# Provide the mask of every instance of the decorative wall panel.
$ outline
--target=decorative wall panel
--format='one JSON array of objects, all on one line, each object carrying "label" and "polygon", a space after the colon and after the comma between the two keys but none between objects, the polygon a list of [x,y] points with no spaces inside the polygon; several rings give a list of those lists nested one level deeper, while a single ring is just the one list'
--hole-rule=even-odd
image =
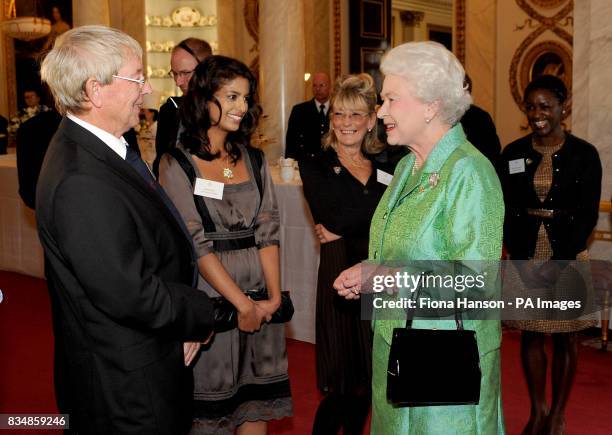
[{"label": "decorative wall panel", "polygon": [[466,11],[465,0],[455,0],[455,25],[453,43],[453,51],[454,53],[461,63],[465,65],[466,56],[465,53],[466,27]]},{"label": "decorative wall panel", "polygon": [[[569,91],[569,102],[568,107],[571,107],[572,71],[572,55],[573,35],[565,29],[573,25],[573,0],[516,0],[516,4],[529,16],[523,23],[516,25],[516,31],[527,29],[532,30],[523,40],[515,52],[510,66],[509,77],[509,84],[513,98],[518,107],[523,111],[523,90],[532,79],[543,74],[549,74],[556,75],[564,81]],[[546,9],[561,8],[551,15],[544,13]]]},{"label": "decorative wall panel", "polygon": [[333,0],[333,14],[332,18],[333,28],[333,79],[339,77],[341,73],[341,63],[342,52],[341,45],[342,41],[341,34],[342,34],[341,29],[341,4],[340,0]]},{"label": "decorative wall panel", "polygon": [[350,2],[349,10],[350,22],[350,71],[354,73],[365,72],[373,76],[378,90],[382,88],[382,76],[379,70],[380,61],[385,51],[390,47],[391,37],[390,25],[391,21],[391,0],[355,0]]},{"label": "decorative wall panel", "polygon": [[244,7],[244,20],[247,31],[254,41],[254,45],[251,47],[250,52],[256,55],[249,65],[250,68],[259,80],[259,0],[245,0]]}]

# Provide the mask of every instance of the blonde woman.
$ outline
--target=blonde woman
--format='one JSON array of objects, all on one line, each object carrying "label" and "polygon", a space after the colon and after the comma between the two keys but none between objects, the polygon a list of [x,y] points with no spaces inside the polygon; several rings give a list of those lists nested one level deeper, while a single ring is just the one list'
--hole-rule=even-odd
[{"label": "blonde woman", "polygon": [[316,306],[316,351],[318,386],[325,396],[317,411],[313,428],[313,434],[338,433],[341,428],[345,434],[361,434],[370,405],[371,354],[372,336],[369,322],[361,320],[359,302],[344,300],[333,291],[332,283],[337,274],[350,265],[367,258],[368,236],[371,218],[386,186],[377,175],[378,170],[392,175],[394,167],[376,136],[376,93],[372,78],[367,73],[343,78],[336,83],[330,106],[330,130],[323,139],[323,154],[313,160],[300,162],[300,169],[306,197],[316,223],[315,232],[321,244]]}]

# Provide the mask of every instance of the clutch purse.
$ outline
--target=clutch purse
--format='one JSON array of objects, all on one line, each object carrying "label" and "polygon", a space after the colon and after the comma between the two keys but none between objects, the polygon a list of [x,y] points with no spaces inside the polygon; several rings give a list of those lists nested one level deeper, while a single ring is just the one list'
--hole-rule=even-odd
[{"label": "clutch purse", "polygon": [[[238,314],[236,308],[228,301],[223,297],[215,297],[210,299],[213,303],[214,317],[214,329],[215,333],[219,333],[228,331],[237,328],[238,324]],[[283,291],[281,294],[281,302],[279,308],[273,315],[269,323],[285,323],[290,321],[294,313],[294,307],[288,291]],[[245,291],[246,296],[255,301],[268,300],[268,293],[266,288],[261,289]]]},{"label": "clutch purse", "polygon": [[403,407],[478,404],[480,395],[481,374],[478,349],[475,331],[464,330],[461,319],[456,315],[457,330],[411,329],[412,320],[407,321],[406,328],[395,328],[393,333],[388,365],[387,384],[387,398],[394,406]]}]

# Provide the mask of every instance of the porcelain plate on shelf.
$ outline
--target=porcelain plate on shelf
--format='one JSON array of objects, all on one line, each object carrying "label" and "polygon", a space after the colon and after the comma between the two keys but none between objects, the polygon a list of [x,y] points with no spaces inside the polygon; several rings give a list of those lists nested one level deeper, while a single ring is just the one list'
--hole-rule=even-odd
[{"label": "porcelain plate on shelf", "polygon": [[181,27],[192,27],[199,24],[201,16],[200,12],[196,8],[185,6],[175,9],[171,14],[173,22],[177,25]]}]

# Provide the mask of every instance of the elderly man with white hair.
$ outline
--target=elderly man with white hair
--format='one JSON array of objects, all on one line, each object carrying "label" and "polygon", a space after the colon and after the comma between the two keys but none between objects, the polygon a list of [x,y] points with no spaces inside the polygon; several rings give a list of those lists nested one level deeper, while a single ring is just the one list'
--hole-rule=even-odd
[{"label": "elderly man with white hair", "polygon": [[65,116],[49,147],[38,183],[36,213],[40,236],[46,258],[46,275],[53,305],[55,332],[63,377],[64,399],[68,400],[71,428],[81,434],[115,434],[126,433],[175,434],[188,432],[191,422],[192,372],[187,367],[200,344],[183,342],[207,340],[213,323],[211,304],[205,293],[194,289],[195,261],[190,238],[176,211],[145,165],[123,139],[122,134],[137,123],[143,96],[152,90],[143,76],[142,51],[137,42],[123,32],[102,26],[84,26],[66,32],[60,36],[42,64],[41,77],[51,87],[58,109]]}]

